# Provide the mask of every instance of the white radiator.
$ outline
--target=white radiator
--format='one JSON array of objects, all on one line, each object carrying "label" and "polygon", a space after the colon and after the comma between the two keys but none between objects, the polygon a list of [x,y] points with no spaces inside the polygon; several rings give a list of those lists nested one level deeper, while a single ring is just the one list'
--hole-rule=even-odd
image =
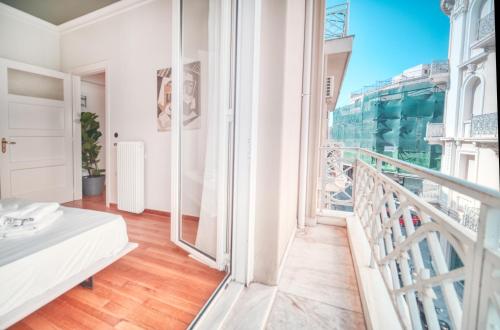
[{"label": "white radiator", "polygon": [[119,210],[135,213],[142,213],[144,210],[144,142],[117,142],[117,206]]}]

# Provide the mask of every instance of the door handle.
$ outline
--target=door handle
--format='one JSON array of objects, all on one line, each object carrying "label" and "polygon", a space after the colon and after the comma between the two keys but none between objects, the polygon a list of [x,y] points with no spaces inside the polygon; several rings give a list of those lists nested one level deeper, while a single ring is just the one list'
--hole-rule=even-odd
[{"label": "door handle", "polygon": [[1,143],[2,147],[1,145],[2,153],[6,153],[7,149],[7,144],[9,144],[13,145],[17,143],[12,141],[7,141],[6,138],[2,138]]}]

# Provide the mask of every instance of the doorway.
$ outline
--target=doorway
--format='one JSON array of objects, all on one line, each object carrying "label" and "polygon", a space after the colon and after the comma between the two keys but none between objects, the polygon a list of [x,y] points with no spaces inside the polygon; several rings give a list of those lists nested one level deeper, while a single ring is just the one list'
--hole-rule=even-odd
[{"label": "doorway", "polygon": [[[106,61],[97,63],[76,68],[70,73],[77,76],[73,82],[74,86],[74,117],[80,120],[75,120],[73,130],[75,139],[74,146],[74,155],[75,163],[74,167],[75,179],[75,199],[80,199],[103,204],[106,208],[110,206],[110,202],[116,194],[116,166],[112,165],[117,163],[112,161],[116,155],[111,144],[110,113],[110,81],[108,64]],[[82,133],[81,118],[82,112],[88,112],[96,115],[96,120],[99,124],[99,131],[102,133],[97,142],[100,147],[98,158],[97,167],[104,175],[104,188],[101,194],[93,196],[84,196],[83,191],[82,182],[84,176],[88,176],[89,172],[84,170],[82,160]]]},{"label": "doorway", "polygon": [[107,172],[106,161],[106,155],[109,151],[106,146],[106,73],[104,71],[81,76],[80,92],[81,110],[80,118],[82,133],[82,199],[89,202],[106,205],[106,187],[105,180]]}]

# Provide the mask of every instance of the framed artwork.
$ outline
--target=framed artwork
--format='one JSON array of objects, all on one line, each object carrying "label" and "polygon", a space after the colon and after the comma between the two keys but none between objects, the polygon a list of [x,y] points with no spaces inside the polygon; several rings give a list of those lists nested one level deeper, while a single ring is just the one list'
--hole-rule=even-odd
[{"label": "framed artwork", "polygon": [[[201,125],[200,82],[200,73],[201,63],[198,61],[184,64],[183,102],[183,107],[182,112],[183,116],[182,121],[184,129],[198,129]],[[157,113],[158,131],[171,131],[171,109],[172,91],[171,68],[157,70]]]},{"label": "framed artwork", "polygon": [[158,131],[169,131],[171,128],[171,111],[172,89],[171,72],[171,68],[157,70],[157,115]]}]

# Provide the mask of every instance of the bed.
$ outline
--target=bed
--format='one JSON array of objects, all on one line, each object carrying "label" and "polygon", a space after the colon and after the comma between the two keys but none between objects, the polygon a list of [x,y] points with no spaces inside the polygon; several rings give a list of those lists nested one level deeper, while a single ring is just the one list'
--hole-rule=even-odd
[{"label": "bed", "polygon": [[[20,238],[0,239],[0,329],[6,328],[28,315],[73,287],[79,284],[137,247],[137,244],[128,241],[126,224],[121,216],[113,214],[89,210],[65,207],[60,207],[64,214],[49,227],[38,233]],[[28,202],[16,199],[2,200],[4,206],[10,203],[15,203],[22,205]]]}]

